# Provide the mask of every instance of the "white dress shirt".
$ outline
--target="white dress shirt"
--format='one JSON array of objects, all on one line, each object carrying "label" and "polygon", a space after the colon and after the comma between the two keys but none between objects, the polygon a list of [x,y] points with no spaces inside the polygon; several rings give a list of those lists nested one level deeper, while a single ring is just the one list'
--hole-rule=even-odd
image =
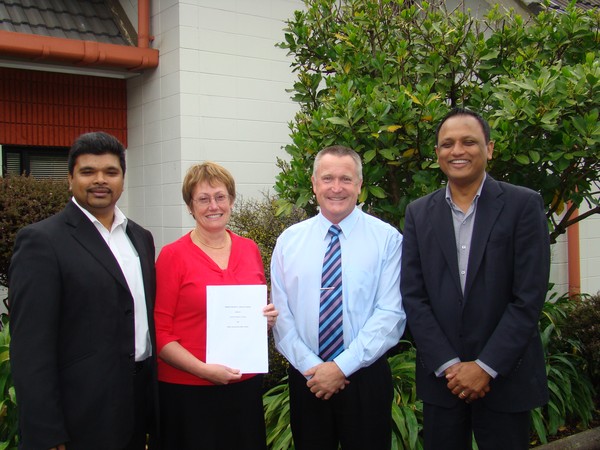
[{"label": "white dress shirt", "polygon": [[134,304],[135,346],[135,361],[142,361],[152,355],[152,349],[150,339],[143,278],[139,256],[135,248],[126,233],[127,219],[120,209],[115,206],[113,223],[110,230],[106,228],[88,211],[80,206],[73,196],[72,200],[82,211],[96,227],[115,257],[122,271],[133,298]]},{"label": "white dress shirt", "polygon": [[[400,280],[401,236],[398,231],[388,224],[357,209],[339,223],[342,261],[344,351],[334,359],[346,377],[374,362],[398,342],[404,331],[406,319],[402,304],[399,286]],[[321,276],[324,255],[330,239],[328,231],[331,224],[321,213],[314,217],[292,226],[283,232],[277,241],[271,263],[272,300],[279,314],[274,331],[275,342],[278,349],[297,370],[303,372],[323,362],[318,355],[319,339],[319,315]]]}]

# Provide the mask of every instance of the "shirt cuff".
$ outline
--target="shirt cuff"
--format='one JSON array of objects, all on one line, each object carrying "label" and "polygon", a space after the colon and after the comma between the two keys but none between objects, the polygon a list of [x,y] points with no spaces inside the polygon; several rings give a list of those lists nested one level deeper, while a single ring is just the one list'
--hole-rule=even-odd
[{"label": "shirt cuff", "polygon": [[475,362],[486,372],[494,379],[497,377],[498,373],[490,367],[478,359]]},{"label": "shirt cuff", "polygon": [[446,369],[453,365],[461,362],[459,358],[453,358],[438,368],[435,372],[436,377],[440,377],[444,376],[444,373]]},{"label": "shirt cuff", "polygon": [[333,360],[338,366],[346,378],[355,372],[360,368],[360,364],[355,361],[348,349],[346,349]]}]

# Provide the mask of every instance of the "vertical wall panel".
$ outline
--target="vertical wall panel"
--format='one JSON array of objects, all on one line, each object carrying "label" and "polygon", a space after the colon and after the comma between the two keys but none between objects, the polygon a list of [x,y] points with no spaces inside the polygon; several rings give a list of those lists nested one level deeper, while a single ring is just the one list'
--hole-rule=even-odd
[{"label": "vertical wall panel", "polygon": [[127,147],[127,96],[125,80],[4,68],[0,68],[0,144],[11,145],[69,147],[77,136],[84,132],[95,131],[104,131],[114,135]]}]

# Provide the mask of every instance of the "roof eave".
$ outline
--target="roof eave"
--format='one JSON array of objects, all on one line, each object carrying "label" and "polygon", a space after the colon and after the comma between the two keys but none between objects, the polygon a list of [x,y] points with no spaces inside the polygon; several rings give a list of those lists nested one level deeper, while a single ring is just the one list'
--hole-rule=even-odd
[{"label": "roof eave", "polygon": [[44,62],[67,64],[78,66],[88,66],[135,71],[157,68],[159,52],[155,49],[124,46],[112,44],[52,37],[5,31],[0,31],[0,57],[11,57],[36,62]]}]

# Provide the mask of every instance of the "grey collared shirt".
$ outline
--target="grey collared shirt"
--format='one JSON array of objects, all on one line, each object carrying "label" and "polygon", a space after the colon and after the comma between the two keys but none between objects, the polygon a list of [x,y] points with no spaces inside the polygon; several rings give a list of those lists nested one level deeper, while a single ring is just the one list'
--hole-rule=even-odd
[{"label": "grey collared shirt", "polygon": [[[472,238],[478,202],[487,174],[484,174],[484,177],[470,206],[466,213],[461,210],[452,200],[451,192],[448,184],[446,187],[446,200],[451,210],[452,214],[460,280],[462,292],[464,293],[467,275],[467,271]],[[443,376],[445,370],[449,367],[461,361],[457,358],[447,362],[438,368],[435,373],[438,377]],[[483,362],[478,359],[475,362],[493,378],[497,377],[497,372]]]},{"label": "grey collared shirt", "polygon": [[453,221],[458,263],[461,288],[464,294],[471,243],[476,212],[478,200],[481,194],[482,187],[485,180],[485,174],[483,180],[470,206],[466,213],[464,212],[453,202],[450,189],[448,185],[446,187],[446,199],[451,209]]}]

